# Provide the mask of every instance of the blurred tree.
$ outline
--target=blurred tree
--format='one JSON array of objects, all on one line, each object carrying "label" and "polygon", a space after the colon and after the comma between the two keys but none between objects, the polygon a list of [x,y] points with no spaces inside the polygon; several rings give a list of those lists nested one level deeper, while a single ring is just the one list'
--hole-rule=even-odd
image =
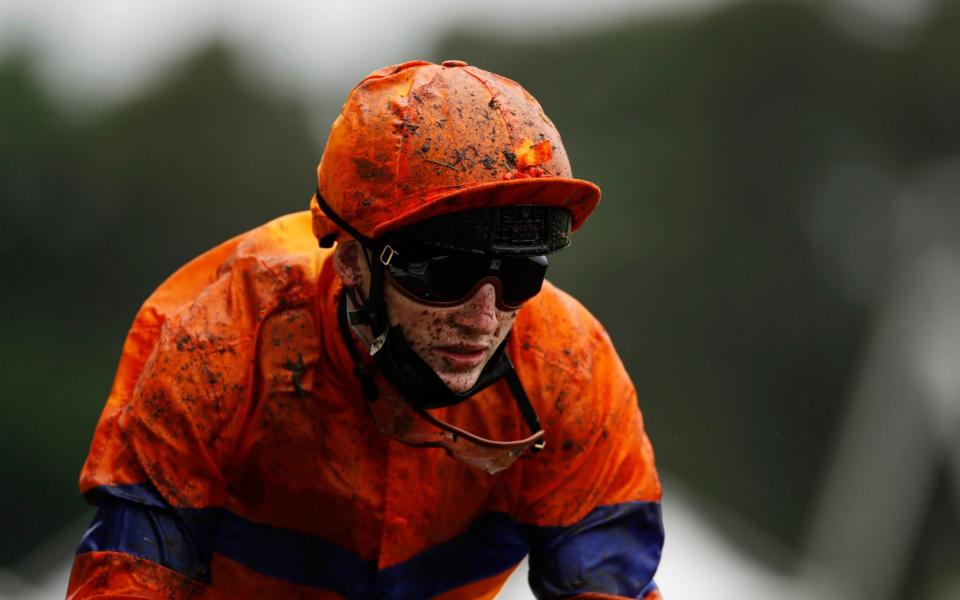
[{"label": "blurred tree", "polygon": [[0,478],[6,491],[0,498],[5,534],[0,549],[0,564],[16,559],[25,551],[24,544],[40,540],[81,508],[76,502],[75,481],[86,434],[70,430],[78,424],[73,418],[84,413],[71,401],[70,387],[85,375],[82,367],[91,366],[83,352],[83,344],[75,345],[60,327],[67,323],[61,319],[69,288],[64,289],[67,249],[44,243],[59,236],[55,230],[70,220],[53,209],[64,205],[78,185],[71,146],[77,141],[76,133],[32,75],[30,60],[24,53],[8,57],[0,65],[0,197],[0,259],[6,280],[0,300],[0,379],[3,383],[0,423]]},{"label": "blurred tree", "polygon": [[[140,96],[76,124],[67,120],[33,78],[27,57],[14,55],[0,65],[0,151],[4,157],[0,173],[2,235],[0,256],[15,294],[4,294],[0,303],[0,362],[4,401],[0,405],[0,481],[15,492],[0,495],[0,513],[4,514],[4,541],[40,540],[84,509],[75,483],[130,320],[149,291],[185,261],[214,244],[283,213],[305,209],[314,185],[313,170],[320,154],[304,108],[245,79],[226,47],[214,43]],[[0,564],[15,560],[24,550],[23,546],[0,544]]]}]

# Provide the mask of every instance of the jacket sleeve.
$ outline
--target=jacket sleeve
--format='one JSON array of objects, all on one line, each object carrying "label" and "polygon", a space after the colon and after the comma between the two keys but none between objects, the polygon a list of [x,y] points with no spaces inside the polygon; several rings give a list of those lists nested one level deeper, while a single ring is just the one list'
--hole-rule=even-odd
[{"label": "jacket sleeve", "polygon": [[664,538],[660,508],[661,488],[655,467],[653,451],[645,429],[634,388],[605,331],[579,304],[563,312],[564,326],[551,326],[552,339],[564,339],[555,332],[566,329],[571,344],[552,357],[546,347],[541,365],[528,378],[542,393],[537,406],[548,438],[544,452],[523,464],[524,499],[518,520],[526,525],[530,551],[530,585],[537,598],[636,598],[652,600],[661,598],[653,578],[659,563]]},{"label": "jacket sleeve", "polygon": [[68,588],[68,599],[117,597],[154,598],[191,598],[203,593],[203,585],[210,582],[211,541],[215,515],[202,511],[186,514],[164,505],[157,496],[144,487],[140,490],[127,490],[131,493],[140,492],[142,503],[107,495],[98,499],[98,510],[91,525],[83,536],[75,558]]},{"label": "jacket sleeve", "polygon": [[180,304],[163,306],[154,301],[177,291],[161,287],[141,310],[129,334],[113,388],[97,428],[79,483],[86,500],[99,508],[77,551],[68,590],[68,598],[131,597],[190,597],[202,591],[209,579],[212,537],[227,490],[222,468],[229,462],[250,405],[251,355],[259,315],[247,299],[248,278],[225,272],[220,278],[211,274],[209,283]]}]

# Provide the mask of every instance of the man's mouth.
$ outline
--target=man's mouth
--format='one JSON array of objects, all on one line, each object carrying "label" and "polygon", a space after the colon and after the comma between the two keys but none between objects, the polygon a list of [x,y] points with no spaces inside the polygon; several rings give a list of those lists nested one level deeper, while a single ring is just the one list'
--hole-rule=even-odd
[{"label": "man's mouth", "polygon": [[482,364],[487,354],[488,347],[481,345],[448,345],[439,347],[436,349],[441,358],[454,370],[470,370]]}]

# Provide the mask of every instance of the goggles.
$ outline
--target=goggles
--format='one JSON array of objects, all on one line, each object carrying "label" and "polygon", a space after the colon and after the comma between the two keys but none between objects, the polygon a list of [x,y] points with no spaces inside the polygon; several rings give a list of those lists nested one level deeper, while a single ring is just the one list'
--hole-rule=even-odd
[{"label": "goggles", "polygon": [[379,258],[387,275],[401,293],[418,302],[434,306],[452,306],[461,304],[473,296],[482,285],[489,283],[496,289],[496,305],[499,310],[516,310],[540,291],[548,264],[546,256],[509,256],[457,254],[433,254],[428,249],[408,248],[396,249],[389,245],[383,247]]},{"label": "goggles", "polygon": [[[484,414],[489,418],[492,408],[479,406],[482,396],[473,398],[459,405],[433,411],[414,407],[403,400],[394,390],[385,390],[375,399],[365,403],[380,431],[410,446],[443,448],[451,457],[483,470],[492,475],[509,467],[519,458],[539,452],[545,445],[543,430],[538,428],[531,436],[522,439],[507,441],[489,439],[467,431],[456,423],[467,420],[473,427],[484,421]],[[442,413],[446,419],[439,418]]]}]

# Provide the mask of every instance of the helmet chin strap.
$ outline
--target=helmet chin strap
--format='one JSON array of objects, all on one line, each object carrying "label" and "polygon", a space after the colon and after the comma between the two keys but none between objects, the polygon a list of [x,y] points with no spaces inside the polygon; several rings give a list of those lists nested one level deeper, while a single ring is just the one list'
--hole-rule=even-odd
[{"label": "helmet chin strap", "polygon": [[[411,348],[400,326],[393,326],[385,332],[385,340],[377,350],[370,353],[374,356],[377,369],[400,393],[405,401],[412,406],[427,409],[453,405],[463,401],[500,380],[505,378],[523,419],[531,432],[536,433],[542,429],[538,418],[521,383],[513,365],[506,353],[507,338],[500,344],[483,370],[474,386],[462,393],[452,391],[423,359]],[[358,311],[347,309],[348,297],[352,297],[356,292],[345,289],[338,308],[338,323],[345,344],[354,362],[354,374],[360,382],[365,398],[372,402],[378,400],[379,394],[373,375],[363,365],[361,354],[357,348],[351,335],[348,313],[354,314]]]},{"label": "helmet chin strap", "polygon": [[389,322],[387,317],[383,289],[383,274],[382,265],[376,260],[371,260],[367,244],[360,242],[360,246],[363,257],[367,264],[370,275],[370,287],[368,297],[363,299],[360,285],[346,286],[353,308],[347,313],[351,325],[368,325],[375,338],[380,335],[388,328]]}]

